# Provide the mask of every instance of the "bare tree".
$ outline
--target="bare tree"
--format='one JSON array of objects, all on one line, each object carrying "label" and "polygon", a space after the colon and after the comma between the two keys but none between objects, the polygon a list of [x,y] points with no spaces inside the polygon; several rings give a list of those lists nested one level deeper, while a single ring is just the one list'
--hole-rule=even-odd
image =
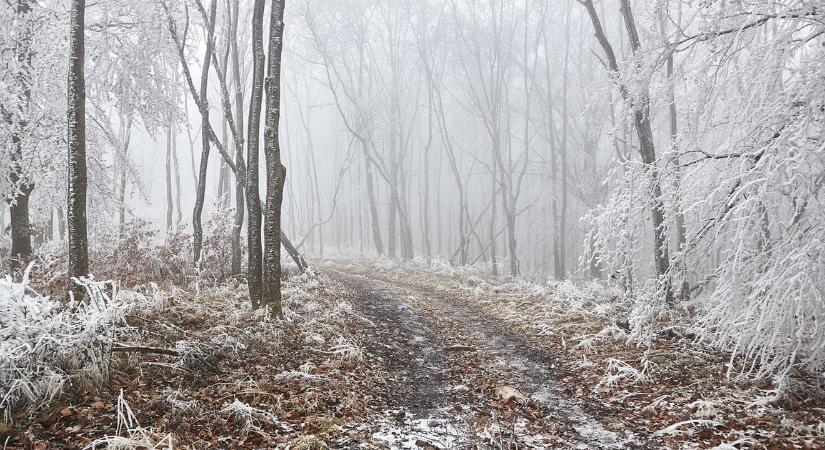
[{"label": "bare tree", "polygon": [[[199,170],[196,179],[196,198],[193,210],[193,263],[198,264],[202,247],[203,233],[201,219],[205,198],[206,182],[210,144],[214,145],[230,170],[237,174],[239,170],[243,173],[243,167],[237,167],[232,158],[227,152],[222,142],[218,138],[209,120],[208,89],[208,75],[212,59],[216,59],[214,47],[214,40],[216,16],[216,0],[211,1],[208,12],[198,0],[197,4],[204,21],[206,29],[206,48],[200,82],[200,92],[195,86],[185,54],[185,45],[189,24],[188,11],[182,37],[178,36],[177,25],[168,6],[164,1],[159,2],[167,15],[168,29],[176,47],[185,80],[192,98],[196,105],[201,116],[201,132],[202,152]],[[229,122],[231,128],[233,124],[231,109],[227,115],[228,95],[225,78],[222,71],[217,70],[219,79],[221,83],[221,91],[224,109],[224,116]],[[236,145],[243,145],[242,141],[236,141]],[[194,142],[190,137],[190,144]]]},{"label": "bare tree", "polygon": [[69,33],[69,47],[70,51],[67,92],[68,138],[68,182],[67,201],[69,260],[68,273],[70,289],[76,298],[84,296],[84,288],[71,280],[89,274],[86,209],[87,173],[85,127],[85,76],[84,72],[85,54],[84,32],[85,28],[85,0],[72,0]]},{"label": "bare tree", "polygon": [[263,46],[263,21],[265,0],[255,0],[253,8],[252,23],[253,78],[250,100],[247,141],[247,160],[246,199],[248,207],[247,236],[248,255],[247,280],[250,298],[254,308],[260,306],[262,299],[262,256],[261,229],[261,206],[259,194],[259,138],[261,107],[263,92],[265,57]]},{"label": "bare tree", "polygon": [[182,220],[181,182],[180,167],[177,151],[177,128],[173,122],[170,126],[172,135],[171,144],[172,157],[174,170],[174,175],[176,198],[176,223],[179,224]]},{"label": "bare tree", "polygon": [[119,137],[112,136],[113,144],[119,147],[120,153],[118,157],[119,172],[118,177],[118,185],[116,185],[118,206],[118,217],[119,231],[122,233],[125,224],[126,204],[126,193],[128,177],[129,146],[130,142],[133,120],[130,114],[127,119],[121,112],[119,119],[120,125]]},{"label": "bare tree", "polygon": [[166,229],[169,230],[173,227],[174,204],[173,200],[172,171],[172,127],[171,124],[167,126],[166,135],[166,143],[165,168],[166,200]]},{"label": "bare tree", "polygon": [[285,0],[273,0],[270,15],[269,54],[265,87],[266,93],[266,101],[264,143],[264,152],[266,159],[267,186],[266,191],[266,206],[264,222],[264,246],[262,303],[271,308],[272,314],[278,316],[282,315],[281,290],[281,264],[280,259],[281,237],[281,209],[286,170],[281,161],[279,138],[280,104],[281,90],[281,57],[283,45],[284,16]]},{"label": "bare tree", "polygon": [[492,1],[486,4],[470,3],[471,11],[466,25],[460,12],[462,7],[453,2],[453,13],[460,30],[459,34],[467,57],[458,59],[467,82],[467,90],[474,110],[481,118],[490,143],[491,162],[488,167],[491,177],[491,189],[494,200],[491,209],[489,233],[493,275],[498,275],[496,259],[497,249],[497,207],[496,200],[500,186],[501,204],[506,225],[510,272],[514,276],[520,274],[516,235],[517,205],[529,162],[529,145],[517,161],[513,159],[513,148],[510,112],[511,68],[514,62],[515,12],[511,4],[500,1]]},{"label": "bare tree", "polygon": [[[243,97],[242,88],[243,80],[241,76],[241,60],[239,56],[238,33],[239,9],[239,0],[232,0],[230,11],[231,15],[230,35],[231,59],[233,70],[235,106],[235,122],[236,132],[233,137],[235,144],[235,164],[238,168],[245,167],[243,152],[243,131],[244,127],[243,116]],[[235,173],[235,209],[234,220],[231,238],[231,250],[232,254],[231,275],[237,275],[241,273],[241,231],[243,226],[245,203],[245,189],[244,185],[246,173]],[[253,138],[257,139],[257,133]]]},{"label": "bare tree", "polygon": [[[23,151],[21,134],[28,124],[28,118],[20,118],[16,126],[18,131],[13,133],[11,137],[12,150],[11,155],[11,169],[8,177],[15,188],[15,195],[9,199],[10,209],[11,249],[11,271],[19,271],[27,260],[31,257],[32,249],[29,213],[29,201],[34,185],[33,181],[24,175],[22,164]],[[27,111],[31,100],[31,91],[28,72],[31,65],[32,53],[30,49],[33,31],[27,17],[31,12],[31,6],[32,0],[18,0],[16,4],[15,13],[18,18],[18,23],[22,24],[16,44],[15,55],[20,69],[15,79],[21,89],[23,108]],[[15,126],[13,116],[0,105],[0,110],[3,114],[4,118],[10,125]]]},{"label": "bare tree", "polygon": [[[373,169],[377,170],[379,174],[389,185],[391,196],[397,196],[397,186],[379,163],[373,151],[374,129],[372,114],[364,105],[367,97],[372,94],[373,83],[370,64],[368,60],[370,51],[368,43],[363,39],[366,35],[366,25],[362,16],[352,25],[357,30],[353,34],[354,54],[351,59],[341,55],[335,55],[328,46],[327,40],[321,37],[319,26],[311,12],[307,10],[307,22],[316,47],[322,59],[328,87],[335,101],[335,105],[340,117],[348,131],[358,142],[363,154],[364,172],[369,204],[370,226],[374,246],[379,256],[384,254],[384,243],[380,229],[380,223],[377,204],[377,196]],[[345,110],[345,102],[357,111],[352,114]]]},{"label": "bare tree", "polygon": [[[665,64],[665,74],[668,84],[667,88],[670,140],[673,157],[671,162],[674,168],[673,190],[674,194],[676,247],[679,252],[685,251],[687,240],[684,214],[682,210],[681,199],[679,192],[682,168],[680,163],[678,139],[679,131],[675,89],[674,68],[674,58],[673,51],[668,51]],[[660,30],[667,48],[671,46],[667,34],[667,21],[665,17],[664,8],[658,8],[658,15]],[[688,298],[690,291],[690,287],[687,277],[683,277],[680,289],[680,297]]]},{"label": "bare tree", "polygon": [[[604,31],[592,0],[580,0],[587,10],[591,20],[596,37],[606,56],[608,67],[625,101],[629,102],[632,108],[632,118],[638,141],[639,147],[638,151],[652,181],[652,187],[653,191],[650,200],[650,210],[654,233],[653,245],[654,251],[654,261],[656,272],[664,286],[665,297],[668,302],[672,302],[673,298],[671,286],[667,278],[669,269],[669,259],[664,220],[664,207],[657,163],[650,116],[650,105],[649,96],[646,88],[634,95],[622,80],[620,70],[613,48]],[[633,14],[628,0],[621,0],[621,11],[631,48],[634,54],[639,52],[641,45]]]},{"label": "bare tree", "polygon": [[209,10],[209,19],[205,25],[207,29],[206,34],[206,47],[200,81],[200,100],[199,104],[202,121],[201,133],[202,149],[200,162],[195,204],[193,212],[193,258],[195,265],[199,264],[203,237],[201,218],[204,205],[208,164],[210,149],[210,141],[209,137],[211,128],[209,123],[208,92],[208,82],[211,58],[214,46],[214,36],[216,17],[216,6],[217,0],[211,0]]}]

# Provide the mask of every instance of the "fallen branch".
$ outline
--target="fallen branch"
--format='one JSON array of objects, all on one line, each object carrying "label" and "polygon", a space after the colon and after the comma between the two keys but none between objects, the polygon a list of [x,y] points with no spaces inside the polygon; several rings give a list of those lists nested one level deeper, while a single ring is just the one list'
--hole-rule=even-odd
[{"label": "fallen branch", "polygon": [[115,344],[112,349],[113,352],[132,352],[152,354],[161,354],[173,356],[179,356],[179,352],[172,349],[152,347],[142,346],[128,346],[119,344]]}]

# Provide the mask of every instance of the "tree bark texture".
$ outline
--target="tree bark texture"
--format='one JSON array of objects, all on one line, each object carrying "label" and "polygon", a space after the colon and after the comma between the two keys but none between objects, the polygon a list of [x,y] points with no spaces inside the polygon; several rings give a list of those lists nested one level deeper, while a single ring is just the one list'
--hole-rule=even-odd
[{"label": "tree bark texture", "polygon": [[264,145],[267,181],[266,194],[266,206],[264,222],[264,246],[262,304],[269,306],[272,314],[279,317],[282,313],[281,288],[281,264],[280,260],[281,238],[281,209],[286,170],[281,161],[279,138],[280,104],[281,90],[280,84],[281,74],[281,58],[283,45],[284,15],[285,0],[273,0],[271,8],[269,42],[269,56],[267,77],[265,86],[266,92],[266,103]]},{"label": "tree bark texture", "polygon": [[253,10],[252,25],[253,79],[248,117],[247,154],[246,201],[248,210],[247,231],[248,260],[247,273],[249,294],[253,307],[260,306],[262,299],[262,254],[261,231],[261,207],[259,193],[259,138],[261,107],[263,91],[265,56],[263,46],[263,21],[265,0],[255,0]]},{"label": "tree bark texture", "polygon": [[84,33],[85,27],[85,0],[72,0],[71,5],[69,36],[69,47],[70,53],[67,88],[68,160],[67,212],[68,218],[68,244],[69,248],[68,267],[69,286],[76,299],[85,295],[84,288],[71,280],[80,277],[87,276],[89,272],[86,208],[87,188],[87,174],[85,124],[85,75],[84,71],[85,51]]}]

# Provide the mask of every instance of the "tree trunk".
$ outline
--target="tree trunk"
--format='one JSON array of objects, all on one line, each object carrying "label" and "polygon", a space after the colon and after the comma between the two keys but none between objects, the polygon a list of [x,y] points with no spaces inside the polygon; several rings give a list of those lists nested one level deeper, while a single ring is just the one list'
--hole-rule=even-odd
[{"label": "tree trunk", "polygon": [[517,277],[521,272],[517,255],[516,226],[516,221],[515,202],[512,198],[507,210],[507,248],[510,252],[510,275]]},{"label": "tree trunk", "polygon": [[366,143],[362,141],[362,145],[365,147],[364,152],[365,157],[364,160],[366,180],[368,195],[371,221],[370,222],[374,245],[378,256],[382,256],[384,253],[383,242],[380,230],[379,219],[372,172],[371,163],[367,156]]},{"label": "tree trunk", "polygon": [[[673,299],[672,288],[668,279],[669,263],[667,240],[665,235],[664,206],[662,195],[660,178],[657,164],[650,117],[649,98],[646,91],[633,109],[634,123],[637,132],[639,143],[639,153],[649,172],[653,186],[653,192],[650,201],[650,206],[654,235],[654,262],[657,274],[663,284],[666,303],[672,303]],[[630,43],[634,54],[640,51],[640,42],[629,0],[621,0],[621,9]]]},{"label": "tree trunk", "polygon": [[[308,146],[308,152],[312,178],[315,204],[317,205],[317,222],[322,223],[323,219],[321,211],[321,206],[320,187],[318,175],[317,165],[312,137],[311,129],[309,125],[311,116],[311,108],[308,108],[305,126],[306,137]],[[323,224],[317,227],[318,231],[318,256],[323,258],[324,252],[324,241]],[[307,98],[307,105],[310,105],[309,98]],[[331,208],[335,208],[334,202]]]},{"label": "tree trunk", "polygon": [[[197,140],[197,135],[193,136],[192,137],[191,128],[188,123],[186,126],[187,138],[189,144],[190,162],[190,166],[193,183],[197,186],[198,178],[196,169],[195,156],[195,144]],[[188,112],[188,96],[184,95],[184,110]]]},{"label": "tree trunk", "polygon": [[555,130],[555,123],[553,114],[554,108],[552,94],[552,77],[554,69],[550,64],[551,59],[550,50],[552,44],[544,31],[544,43],[546,92],[547,98],[545,104],[547,119],[546,127],[548,135],[549,158],[550,162],[549,191],[548,196],[550,200],[547,206],[550,216],[552,233],[551,246],[553,274],[556,279],[564,279],[564,270],[562,266],[560,250],[561,244],[561,229],[559,215],[557,188],[558,158],[557,138]]},{"label": "tree trunk", "polygon": [[398,229],[397,225],[398,197],[394,194],[398,186],[398,173],[399,169],[397,159],[397,129],[395,109],[396,95],[392,92],[391,97],[390,131],[389,168],[390,170],[388,183],[390,197],[388,204],[388,232],[387,236],[388,248],[388,256],[393,259],[396,257],[397,233]]},{"label": "tree trunk", "polygon": [[170,124],[167,128],[167,149],[165,161],[166,181],[166,230],[168,231],[172,229],[173,224],[174,208],[172,188],[172,129]]},{"label": "tree trunk", "polygon": [[[673,299],[672,289],[668,280],[669,264],[669,258],[664,225],[664,210],[659,173],[656,164],[656,159],[652,128],[650,122],[649,99],[647,91],[637,98],[632,98],[628,89],[619,78],[620,72],[614,51],[605,34],[593,4],[592,0],[586,0],[582,2],[588,11],[597,38],[605,53],[609,69],[613,72],[620,91],[625,100],[631,103],[632,109],[633,121],[639,143],[638,151],[652,181],[652,194],[650,200],[650,208],[654,233],[653,243],[654,251],[654,264],[658,278],[663,284],[664,295],[666,303],[672,303]],[[640,51],[640,42],[631,8],[628,0],[621,0],[621,11],[633,53]]]},{"label": "tree trunk", "polygon": [[[21,130],[12,133],[11,170],[9,176],[11,183],[17,190],[10,202],[11,254],[11,269],[13,273],[22,269],[30,258],[32,253],[31,234],[31,226],[29,218],[29,198],[35,184],[30,180],[24,179],[22,163],[23,155],[23,144],[21,136],[28,123],[28,117],[19,119],[19,124],[15,126]],[[16,48],[16,56],[20,69],[16,80],[22,89],[23,111],[28,114],[31,92],[27,73],[31,64],[31,52],[29,48],[32,37],[30,29],[21,29]],[[16,14],[24,28],[29,21],[25,16],[30,13],[32,0],[17,0]],[[11,125],[15,120],[9,120]]]},{"label": "tree trunk", "polygon": [[[31,232],[31,227],[29,217],[29,201],[33,186],[32,184],[23,182],[19,187],[20,190],[10,206],[11,256],[11,268],[14,273],[24,268],[30,258],[32,253]],[[12,143],[16,152],[19,144],[19,139],[13,136]],[[13,182],[15,177],[11,177]]]},{"label": "tree trunk", "polygon": [[422,204],[422,228],[424,242],[425,252],[428,262],[432,257],[432,249],[430,233],[430,181],[429,177],[430,167],[430,152],[433,140],[433,102],[432,91],[428,89],[428,117],[427,140],[424,149],[423,199]]},{"label": "tree trunk", "polygon": [[176,198],[176,224],[180,224],[182,221],[182,211],[181,192],[180,173],[179,160],[177,152],[177,130],[174,123],[171,125],[172,143],[172,156],[174,171],[174,175]]},{"label": "tree trunk", "polygon": [[570,54],[570,14],[571,8],[567,8],[565,26],[566,31],[563,76],[562,103],[562,134],[560,150],[561,190],[561,207],[559,213],[559,245],[558,249],[559,257],[559,266],[556,271],[557,280],[566,278],[567,219],[568,201],[568,188],[567,184],[568,170],[568,126],[569,122],[568,101],[569,62]]},{"label": "tree trunk", "polygon": [[[390,193],[390,196],[388,204],[388,222],[387,239],[388,245],[387,249],[389,258],[395,259],[396,255],[397,227],[397,206],[395,202],[396,197]],[[396,182],[397,180],[391,175],[392,182]]]},{"label": "tree trunk", "polygon": [[492,201],[489,232],[489,244],[492,268],[492,274],[497,277],[498,273],[497,262],[496,229],[497,207],[497,191],[498,193],[496,176],[497,168],[497,155],[498,149],[496,145],[493,151],[496,152],[492,158],[492,167],[491,171],[492,183]]},{"label": "tree trunk", "polygon": [[59,237],[62,242],[66,237],[66,219],[62,205],[57,208],[57,215],[58,225]]},{"label": "tree trunk", "polygon": [[50,209],[48,219],[44,222],[43,229],[43,237],[42,242],[47,242],[52,240],[54,232],[53,221],[53,210]]},{"label": "tree trunk", "polygon": [[118,201],[119,233],[123,233],[123,229],[125,224],[126,198],[127,178],[127,169],[129,157],[128,154],[132,123],[131,116],[126,121],[124,126],[124,117],[121,114],[120,118],[122,130],[121,132],[122,146],[120,161],[119,186],[118,189]]},{"label": "tree trunk", "polygon": [[68,269],[69,285],[75,298],[84,298],[84,288],[71,279],[89,275],[86,208],[87,174],[85,128],[85,76],[84,72],[85,52],[84,34],[85,26],[85,0],[72,0],[71,7],[69,38],[69,48],[70,52],[67,89],[68,159],[68,180],[67,201],[68,223]]},{"label": "tree trunk", "polygon": [[[224,25],[223,34],[225,37],[225,44],[220,59],[215,58],[214,62],[218,71],[223,74],[223,83],[228,77],[228,67],[231,50],[231,9],[227,8],[225,15],[226,21]],[[218,202],[219,207],[224,208],[231,205],[230,170],[226,162],[221,160],[218,182]],[[226,111],[222,116],[222,141],[226,146],[229,141],[229,125]],[[222,106],[229,108],[228,114],[231,114],[231,106],[222,102]],[[234,263],[235,257],[234,248],[232,248],[232,260]],[[223,99],[228,102],[228,98]]]},{"label": "tree trunk", "polygon": [[[232,4],[231,43],[231,55],[233,70],[235,103],[236,107],[235,123],[237,134],[236,139],[241,139],[244,127],[243,118],[243,103],[242,84],[238,42],[239,0],[233,0]],[[231,272],[232,276],[241,274],[241,260],[242,256],[241,243],[241,234],[244,218],[245,205],[244,178],[247,174],[236,173],[235,194],[235,210],[233,227],[231,239],[232,257]],[[243,148],[242,143],[236,143],[236,167],[244,167]]]},{"label": "tree trunk", "polygon": [[[680,252],[684,250],[686,242],[686,231],[684,214],[682,211],[680,192],[681,178],[681,168],[678,151],[678,120],[675,95],[674,64],[674,57],[672,52],[669,52],[666,62],[666,77],[669,83],[668,88],[669,119],[671,143],[673,157],[672,161],[675,167],[673,184],[676,233],[676,244],[677,248]],[[680,296],[685,299],[689,298],[690,288],[689,281],[684,273],[680,289]],[[660,27],[664,38],[667,39],[666,22],[664,16],[660,14]]]},{"label": "tree trunk", "polygon": [[214,42],[214,34],[216,18],[216,0],[211,0],[209,10],[209,18],[207,25],[206,47],[200,82],[200,109],[202,121],[201,137],[202,143],[202,150],[193,216],[193,261],[195,265],[199,265],[202,247],[203,233],[201,218],[204,205],[210,148],[209,135],[209,129],[208,84],[210,65]]},{"label": "tree trunk", "polygon": [[281,290],[281,264],[280,259],[281,237],[281,210],[286,171],[281,161],[279,138],[281,62],[284,24],[283,19],[285,0],[273,0],[271,8],[269,43],[269,58],[266,85],[266,114],[264,138],[264,151],[266,159],[267,186],[266,191],[266,209],[264,223],[264,250],[262,303],[270,307],[272,315],[280,317],[282,313]]},{"label": "tree trunk", "polygon": [[253,9],[252,24],[253,80],[250,98],[247,144],[246,201],[248,210],[247,231],[248,260],[247,271],[248,284],[250,297],[253,307],[260,307],[262,299],[262,255],[261,232],[261,207],[259,195],[259,139],[261,106],[263,91],[265,56],[263,46],[263,21],[265,0],[255,0]]}]

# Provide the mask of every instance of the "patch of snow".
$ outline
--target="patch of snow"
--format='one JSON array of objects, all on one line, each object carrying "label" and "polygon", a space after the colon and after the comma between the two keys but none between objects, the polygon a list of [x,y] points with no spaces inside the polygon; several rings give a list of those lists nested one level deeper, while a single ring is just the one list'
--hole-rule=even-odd
[{"label": "patch of snow", "polygon": [[456,448],[462,443],[462,436],[468,435],[466,422],[452,418],[440,417],[436,415],[424,418],[415,418],[403,411],[387,411],[388,416],[381,421],[379,430],[371,435],[376,441],[385,445],[391,450],[417,449],[425,445],[430,445],[445,449]]}]

